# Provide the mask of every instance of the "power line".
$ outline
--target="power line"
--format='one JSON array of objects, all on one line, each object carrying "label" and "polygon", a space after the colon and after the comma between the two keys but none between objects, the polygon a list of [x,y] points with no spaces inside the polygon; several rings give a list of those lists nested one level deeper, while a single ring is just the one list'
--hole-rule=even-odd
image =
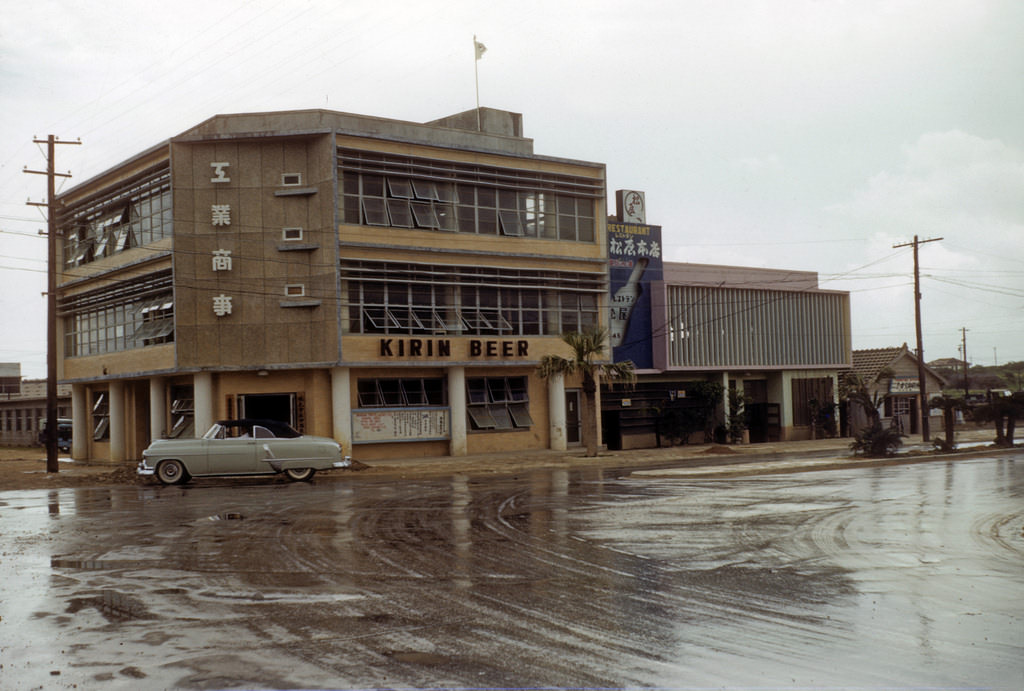
[{"label": "power line", "polygon": [[930,276],[931,280],[960,287],[1016,297],[1024,298],[1024,291],[1014,291],[1013,289],[1000,286],[988,286],[980,284],[943,278],[936,276]]}]

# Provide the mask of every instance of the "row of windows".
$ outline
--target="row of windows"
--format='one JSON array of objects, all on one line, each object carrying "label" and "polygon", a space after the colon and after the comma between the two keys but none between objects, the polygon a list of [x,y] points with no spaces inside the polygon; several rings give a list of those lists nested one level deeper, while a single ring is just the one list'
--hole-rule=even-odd
[{"label": "row of windows", "polygon": [[[582,330],[598,323],[599,296],[605,294],[607,277],[603,273],[465,266],[451,266],[357,260],[342,262],[342,294],[348,317],[344,327],[347,333],[386,334],[498,335],[553,335]],[[62,298],[60,306],[64,320],[65,354],[70,357],[117,352],[174,341],[174,310],[170,272],[164,270],[131,285],[136,294],[124,296],[122,287],[113,287]],[[302,285],[289,285],[295,295],[304,293]]]},{"label": "row of windows", "polygon": [[349,281],[348,285],[349,297],[349,328],[352,333],[480,335],[555,335],[570,331],[578,331],[597,323],[598,307],[596,296],[589,294],[561,294],[536,289],[418,286],[401,283],[376,283]]},{"label": "row of windows", "polygon": [[401,178],[349,173],[344,179],[343,213],[345,223],[364,225],[429,229],[451,232],[534,237],[585,242],[593,242],[595,237],[594,200],[542,192],[507,190],[461,184],[422,182]]},{"label": "row of windows", "polygon": [[339,156],[343,218],[347,224],[426,229],[453,232],[542,238],[586,242],[595,241],[595,201],[604,197],[603,181],[596,179],[410,157],[341,150]]},{"label": "row of windows", "polygon": [[[379,226],[431,229],[452,232],[522,236],[586,242],[595,241],[595,210],[597,201],[605,196],[602,179],[376,154],[369,152],[339,151],[339,160],[343,216],[346,223]],[[71,268],[170,236],[173,228],[169,165],[165,165],[106,195],[72,206],[58,220],[65,233],[63,252],[65,267]]]},{"label": "row of windows", "polygon": [[22,409],[6,410],[0,411],[0,431],[10,432],[33,431],[38,428],[40,421],[45,421],[46,417],[46,408],[38,408],[36,409]]},{"label": "row of windows", "polygon": [[115,352],[172,342],[174,337],[173,300],[171,293],[161,296],[112,305],[101,305],[78,311],[65,318],[65,353],[69,356],[79,356]]},{"label": "row of windows", "polygon": [[404,378],[400,379],[359,379],[357,385],[358,407],[365,408],[431,406],[442,407],[447,405],[445,384],[443,378]]},{"label": "row of windows", "polygon": [[[503,430],[531,427],[533,422],[529,414],[527,379],[524,375],[511,377],[475,377],[466,379],[467,411],[471,430]],[[396,378],[360,379],[357,383],[358,404],[362,408],[407,407],[428,406],[442,407],[447,405],[445,380],[439,377],[431,378]]]},{"label": "row of windows", "polygon": [[74,207],[60,220],[65,232],[63,256],[66,268],[72,268],[134,247],[147,245],[172,234],[172,212],[169,171],[165,170],[156,175],[104,197]]},{"label": "row of windows", "polygon": [[598,323],[599,296],[604,292],[603,277],[590,274],[572,275],[564,271],[557,277],[541,271],[369,262],[345,262],[343,268],[349,319],[348,328],[351,333],[478,335],[553,335],[580,330]]}]

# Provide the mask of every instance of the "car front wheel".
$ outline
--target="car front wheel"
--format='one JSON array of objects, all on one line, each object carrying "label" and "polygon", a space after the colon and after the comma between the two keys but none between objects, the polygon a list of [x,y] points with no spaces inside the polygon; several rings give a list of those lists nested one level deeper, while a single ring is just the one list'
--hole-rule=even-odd
[{"label": "car front wheel", "polygon": [[300,469],[287,469],[284,471],[288,478],[293,481],[308,481],[312,479],[315,474],[315,469],[309,468],[304,468]]},{"label": "car front wheel", "polygon": [[179,484],[185,482],[189,477],[186,469],[181,461],[174,459],[161,461],[156,468],[156,475],[159,481],[166,485],[170,485]]}]

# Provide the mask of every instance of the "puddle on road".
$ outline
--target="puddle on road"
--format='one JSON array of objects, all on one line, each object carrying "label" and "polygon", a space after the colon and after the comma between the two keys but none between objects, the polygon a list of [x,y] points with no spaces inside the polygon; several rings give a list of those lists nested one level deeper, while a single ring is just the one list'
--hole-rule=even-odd
[{"label": "puddle on road", "polygon": [[336,603],[351,600],[360,600],[365,598],[364,594],[354,593],[349,594],[333,592],[313,593],[304,590],[288,591],[252,591],[248,592],[203,590],[194,594],[194,599],[201,600],[229,602],[237,602],[245,604],[261,604],[274,605],[284,603],[310,604],[317,603]]},{"label": "puddle on road", "polygon": [[86,598],[71,598],[66,613],[74,614],[86,608],[93,607],[109,621],[114,622],[122,622],[130,620],[157,619],[155,615],[151,614],[142,600],[113,590],[104,590],[99,596]]},{"label": "puddle on road", "polygon": [[208,520],[212,521],[229,520],[242,520],[245,518],[244,515],[238,512],[226,512],[210,516]]},{"label": "puddle on road", "polygon": [[89,571],[110,570],[139,570],[153,568],[155,563],[150,561],[116,560],[81,559],[57,557],[52,557],[50,562],[51,568],[73,569]]},{"label": "puddle on road", "polygon": [[397,661],[429,666],[444,664],[450,662],[450,658],[434,653],[414,651],[406,651],[404,652],[392,652],[388,655],[393,659]]}]

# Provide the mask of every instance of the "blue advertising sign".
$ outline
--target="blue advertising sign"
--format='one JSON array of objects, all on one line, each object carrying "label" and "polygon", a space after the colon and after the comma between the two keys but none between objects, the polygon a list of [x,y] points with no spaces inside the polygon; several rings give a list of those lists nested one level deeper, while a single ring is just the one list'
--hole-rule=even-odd
[{"label": "blue advertising sign", "polygon": [[653,369],[652,340],[653,332],[650,283],[662,279],[662,249],[661,226],[609,222],[608,226],[609,260],[610,308],[609,331],[613,360],[617,362],[631,360],[637,369]]}]

